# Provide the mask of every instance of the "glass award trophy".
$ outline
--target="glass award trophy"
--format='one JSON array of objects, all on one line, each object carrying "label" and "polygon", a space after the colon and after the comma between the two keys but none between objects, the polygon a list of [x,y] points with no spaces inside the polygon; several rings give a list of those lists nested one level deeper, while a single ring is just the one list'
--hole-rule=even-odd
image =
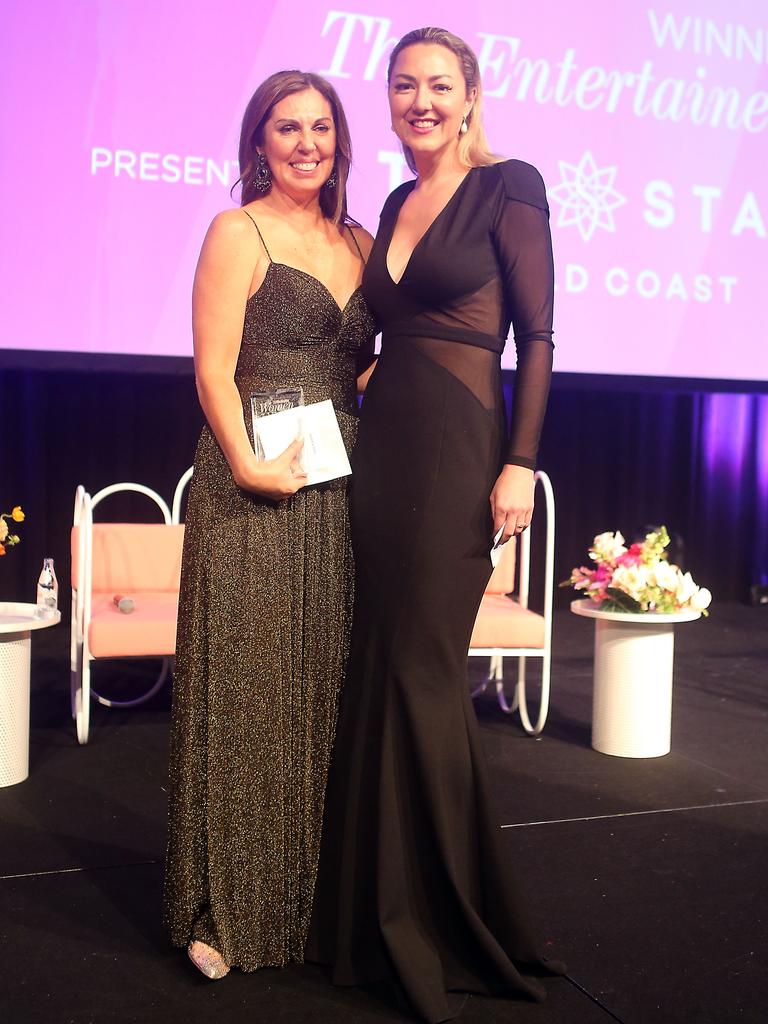
[{"label": "glass award trophy", "polygon": [[[250,401],[252,417],[254,450],[259,462],[274,456],[265,451],[265,440],[271,453],[274,449],[275,445],[285,441],[280,450],[284,450],[295,439],[303,436],[303,425],[302,412],[304,405],[303,388],[298,387],[286,387],[252,393]],[[266,423],[262,422],[279,413],[288,413]]]},{"label": "glass award trophy", "polygon": [[311,485],[351,474],[351,469],[333,404],[329,399],[305,405],[302,387],[287,387],[255,393],[251,396],[254,448],[257,457],[260,461],[278,458],[293,441],[300,437],[305,441],[298,460],[306,478],[306,484]]}]

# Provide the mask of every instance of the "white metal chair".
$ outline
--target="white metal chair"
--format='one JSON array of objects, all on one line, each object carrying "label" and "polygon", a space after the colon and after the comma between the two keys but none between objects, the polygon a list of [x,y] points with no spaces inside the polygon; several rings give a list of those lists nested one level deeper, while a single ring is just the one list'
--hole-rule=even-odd
[{"label": "white metal chair", "polygon": [[[146,702],[163,686],[171,669],[174,650],[183,531],[180,521],[180,508],[184,489],[192,474],[191,468],[181,478],[175,489],[172,511],[160,495],[141,484],[121,483],[105,487],[92,497],[81,485],[76,490],[72,534],[71,711],[76,723],[78,743],[88,742],[91,696],[106,707],[134,707]],[[130,700],[114,700],[97,693],[91,686],[91,661],[108,657],[160,657],[162,662],[159,676],[146,692]],[[154,502],[160,510],[163,522],[150,524],[94,523],[92,510],[106,498],[117,492],[138,492]],[[114,604],[113,598],[117,593],[135,597],[136,607],[132,614],[124,615]]]},{"label": "white metal chair", "polygon": [[[510,714],[518,709],[523,727],[530,735],[538,736],[543,730],[548,713],[550,692],[554,571],[555,510],[553,489],[547,473],[538,470],[535,475],[536,485],[542,488],[546,513],[546,535],[545,540],[543,614],[535,613],[529,609],[531,529],[521,533],[517,545],[513,539],[503,549],[502,557],[492,576],[481,603],[471,641],[469,656],[490,656],[489,672],[485,681],[473,691],[472,697],[485,691],[490,683],[494,683],[498,702],[504,712]],[[534,726],[529,714],[526,690],[526,663],[528,658],[541,659],[542,669],[541,691],[538,715]],[[507,698],[504,687],[504,658],[518,657],[517,683],[511,702]],[[513,594],[515,574],[517,568],[517,587]],[[519,549],[519,556],[515,567],[515,556]]]},{"label": "white metal chair", "polygon": [[182,475],[177,484],[174,493],[171,509],[171,523],[176,524],[181,524],[181,506],[184,492],[193,475],[194,466],[190,466]]}]

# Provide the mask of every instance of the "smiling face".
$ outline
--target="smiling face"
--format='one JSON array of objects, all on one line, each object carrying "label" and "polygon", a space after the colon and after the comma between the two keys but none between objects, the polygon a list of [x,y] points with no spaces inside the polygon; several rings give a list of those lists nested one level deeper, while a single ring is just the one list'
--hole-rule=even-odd
[{"label": "smiling face", "polygon": [[333,169],[336,149],[336,134],[331,105],[321,93],[311,87],[285,97],[275,104],[264,126],[262,144],[257,148],[267,158],[272,178],[272,188],[298,198],[306,198],[308,193],[318,193],[330,176]]},{"label": "smiling face", "polygon": [[412,150],[415,158],[437,156],[451,147],[457,147],[462,118],[471,110],[475,92],[468,93],[458,56],[444,46],[432,43],[418,43],[406,47],[398,54],[391,74],[388,93],[393,128],[401,142]]}]

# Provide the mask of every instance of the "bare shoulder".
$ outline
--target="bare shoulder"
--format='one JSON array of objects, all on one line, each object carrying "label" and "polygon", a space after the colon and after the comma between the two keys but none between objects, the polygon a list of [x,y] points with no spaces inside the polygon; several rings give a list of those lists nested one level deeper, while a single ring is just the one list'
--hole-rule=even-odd
[{"label": "bare shoulder", "polygon": [[214,269],[219,272],[227,271],[245,275],[250,279],[255,267],[261,260],[261,245],[253,223],[242,209],[230,209],[218,213],[211,222],[205,237],[200,254],[199,269]]},{"label": "bare shoulder", "polygon": [[347,225],[347,228],[359,246],[365,261],[367,261],[372,247],[374,243],[374,238],[366,229],[361,226],[357,226]]},{"label": "bare shoulder", "polygon": [[202,246],[195,276],[195,282],[198,289],[212,287],[220,294],[228,293],[230,289],[247,294],[253,280],[254,274],[263,261],[262,256],[263,250],[253,223],[242,209],[230,209],[217,214],[211,221]]},{"label": "bare shoulder", "polygon": [[258,238],[253,221],[247,213],[241,208],[224,210],[216,215],[209,226],[206,238],[215,242],[235,244],[258,242]]}]

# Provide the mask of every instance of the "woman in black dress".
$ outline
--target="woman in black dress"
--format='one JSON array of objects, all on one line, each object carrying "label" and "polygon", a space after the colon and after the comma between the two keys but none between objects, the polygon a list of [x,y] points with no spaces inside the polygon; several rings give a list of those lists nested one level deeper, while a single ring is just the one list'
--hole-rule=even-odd
[{"label": "woman in black dress", "polygon": [[[480,120],[480,82],[476,58],[466,44],[442,29],[409,32],[396,46],[389,64],[389,99],[393,126],[417,179],[398,187],[387,200],[363,281],[364,294],[383,332],[381,355],[366,393],[354,461],[352,527],[356,566],[356,594],[352,646],[328,791],[318,880],[307,957],[331,965],[337,984],[359,984],[388,979],[398,984],[423,1020],[436,1023],[456,1016],[464,999],[451,992],[518,993],[539,1000],[545,993],[534,975],[544,970],[508,870],[467,685],[467,652],[474,619],[491,570],[489,550],[499,529],[503,540],[529,526],[533,503],[533,471],[551,374],[553,274],[547,203],[542,179],[532,166],[513,160],[501,162],[488,151]],[[518,362],[511,429],[505,427],[499,359],[512,323]]]}]

